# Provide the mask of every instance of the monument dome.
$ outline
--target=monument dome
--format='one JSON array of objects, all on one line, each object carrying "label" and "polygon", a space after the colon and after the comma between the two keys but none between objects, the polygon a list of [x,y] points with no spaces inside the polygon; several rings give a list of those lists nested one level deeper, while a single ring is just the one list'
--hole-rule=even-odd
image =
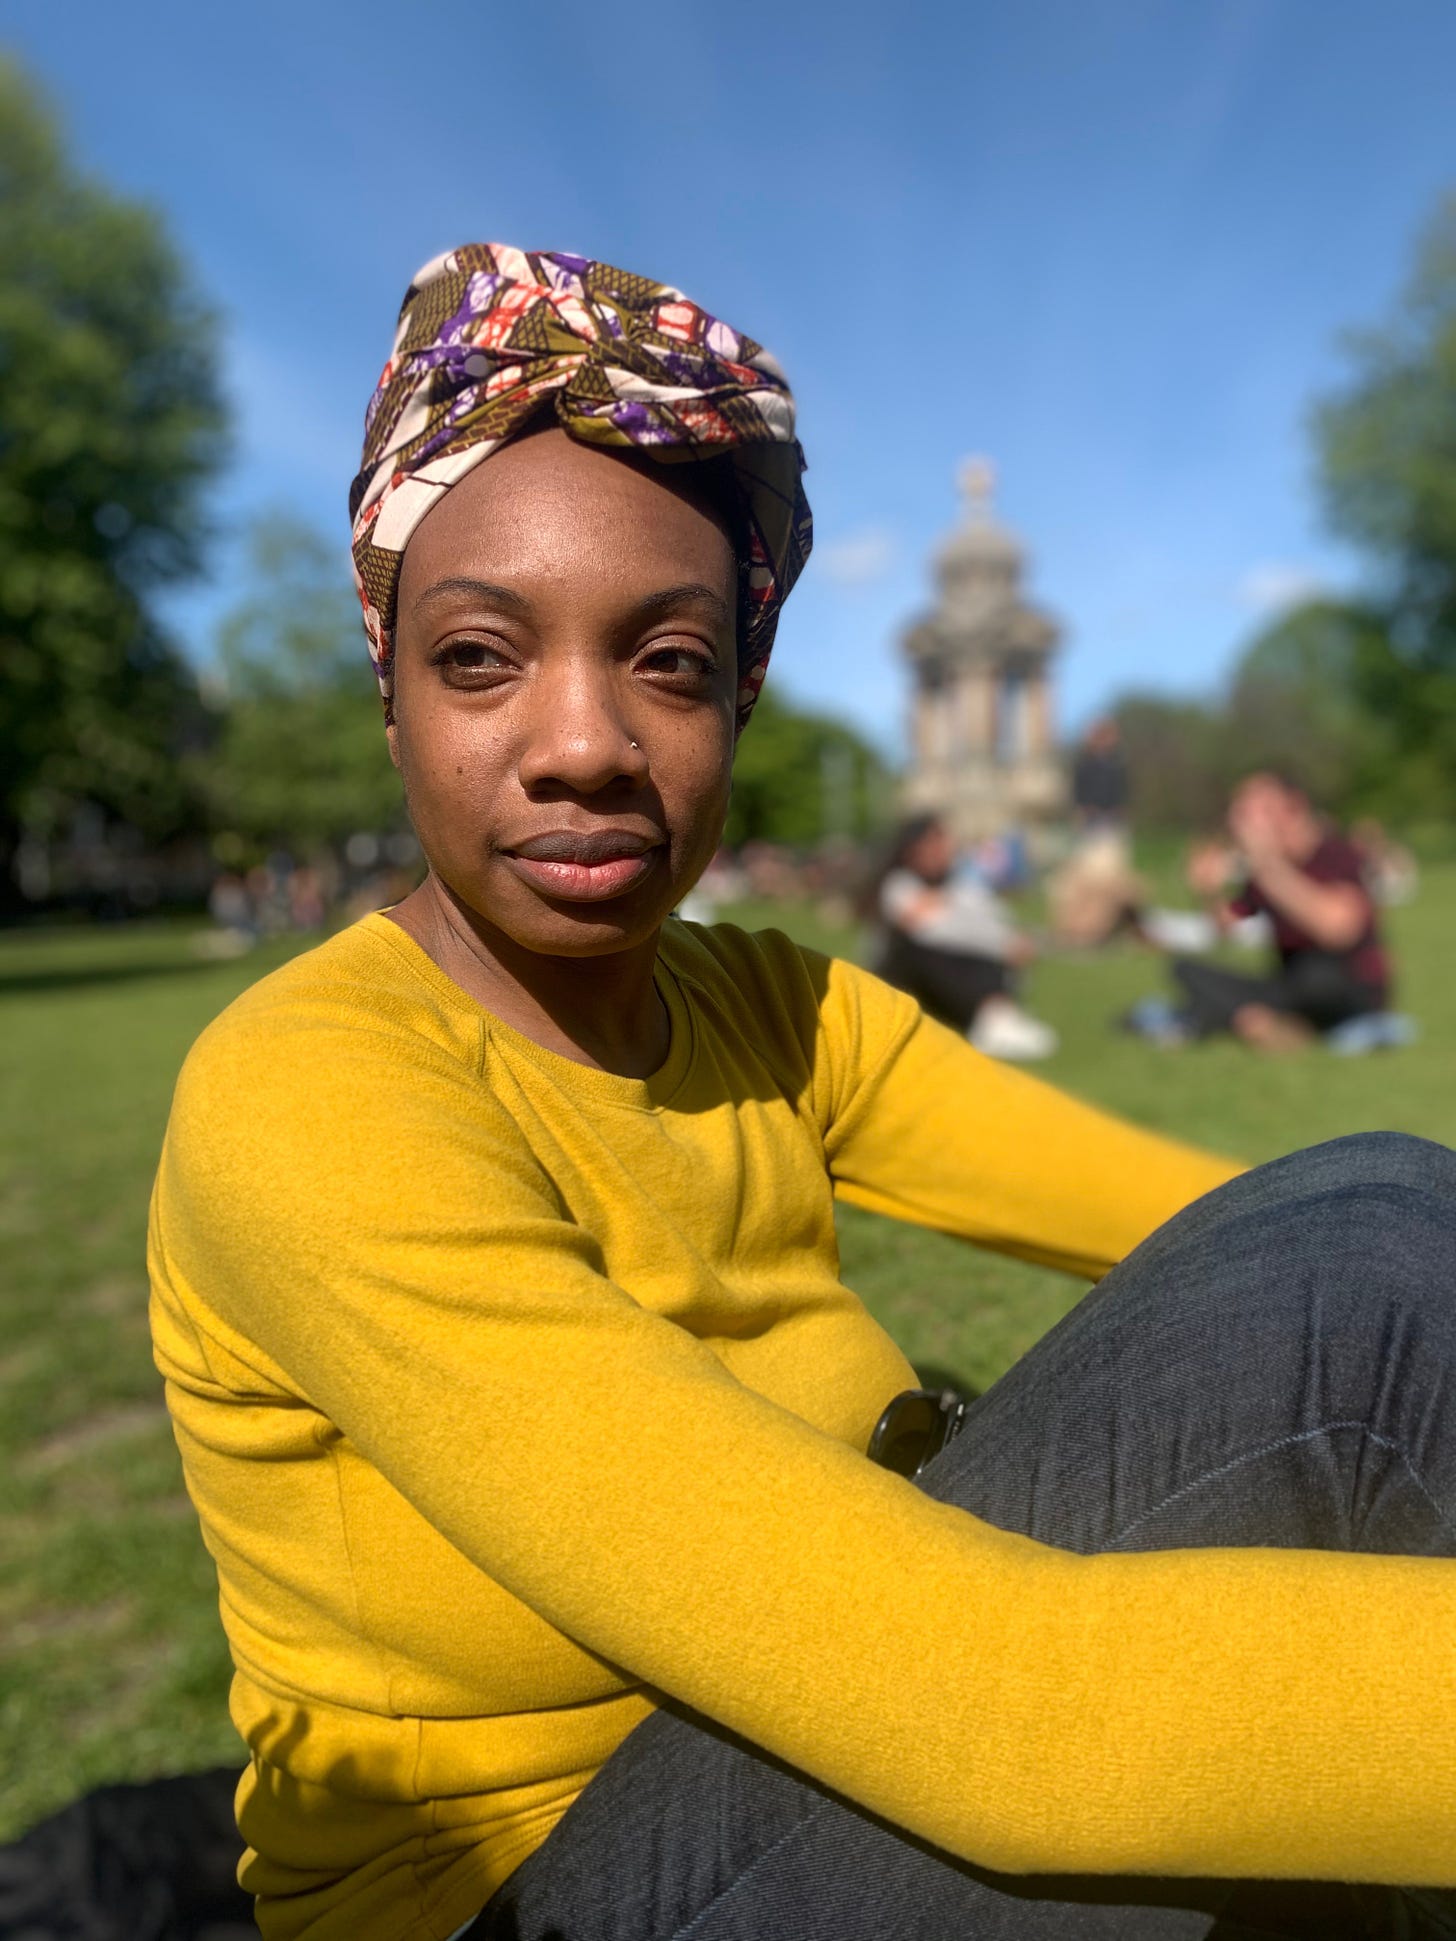
[{"label": "monument dome", "polygon": [[963,520],[937,551],[934,567],[943,605],[954,605],[969,598],[977,604],[989,596],[1015,599],[1024,564],[1024,551],[1018,540],[996,520],[993,508],[994,470],[986,459],[970,459],[961,467],[960,482],[966,505]]},{"label": "monument dome", "polygon": [[960,841],[1055,819],[1065,808],[1064,780],[1053,742],[1050,669],[1061,633],[1055,621],[1023,595],[1026,554],[1018,539],[997,520],[993,506],[994,470],[985,459],[971,459],[962,468],[960,481],[965,503],[962,521],[935,554],[936,605],[909,626],[902,642],[913,668],[912,763],[906,786],[907,806],[943,813]]}]

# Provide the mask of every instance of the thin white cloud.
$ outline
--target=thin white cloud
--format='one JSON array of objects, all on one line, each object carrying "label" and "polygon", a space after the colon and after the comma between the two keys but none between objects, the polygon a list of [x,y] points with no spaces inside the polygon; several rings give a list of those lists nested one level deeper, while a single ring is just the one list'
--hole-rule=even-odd
[{"label": "thin white cloud", "polygon": [[817,553],[821,569],[835,586],[846,589],[862,587],[883,577],[894,564],[898,549],[894,535],[884,527],[867,526],[849,532],[841,538],[821,546]]},{"label": "thin white cloud", "polygon": [[1258,562],[1246,570],[1236,582],[1234,593],[1238,603],[1261,617],[1273,617],[1304,601],[1314,598],[1324,590],[1322,583],[1314,573],[1299,564],[1279,561]]}]

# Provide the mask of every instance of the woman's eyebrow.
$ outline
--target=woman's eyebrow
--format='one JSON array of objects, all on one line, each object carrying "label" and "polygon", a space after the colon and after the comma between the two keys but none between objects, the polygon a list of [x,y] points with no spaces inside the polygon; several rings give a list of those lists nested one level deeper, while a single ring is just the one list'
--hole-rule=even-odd
[{"label": "woman's eyebrow", "polygon": [[690,606],[705,609],[716,623],[728,625],[734,618],[733,609],[715,589],[703,583],[685,582],[648,595],[637,604],[636,611],[643,620],[653,620]]},{"label": "woman's eyebrow", "polygon": [[412,611],[416,614],[429,606],[447,598],[463,596],[522,617],[530,611],[530,602],[520,594],[505,586],[467,576],[455,576],[434,582],[415,599]]},{"label": "woman's eyebrow", "polygon": [[[523,617],[530,613],[531,601],[509,587],[470,576],[452,576],[432,583],[416,597],[411,611],[417,615],[437,603],[454,598],[465,598]],[[685,582],[651,593],[635,604],[634,616],[649,622],[689,606],[704,609],[715,623],[727,625],[734,619],[733,609],[720,593],[705,583]]]}]

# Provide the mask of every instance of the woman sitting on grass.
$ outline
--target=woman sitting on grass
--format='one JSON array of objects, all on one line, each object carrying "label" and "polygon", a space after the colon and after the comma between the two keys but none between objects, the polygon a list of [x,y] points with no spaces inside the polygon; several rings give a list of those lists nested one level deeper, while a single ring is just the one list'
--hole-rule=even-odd
[{"label": "woman sitting on grass", "polygon": [[[396,760],[430,871],[420,889],[262,981],[203,1034],[181,1077],[155,1195],[151,1243],[156,1344],[234,1655],[233,1715],[252,1752],[238,1804],[263,1935],[341,1941],[994,1937],[1278,1932],[1279,1891],[1233,1886],[1235,1876],[1440,1886],[1456,1881],[1456,1573],[1452,1302],[1453,1160],[1443,1149],[1390,1136],[1329,1145],[1250,1173],[1136,1131],[988,1060],[876,978],[765,935],[667,920],[719,842],[734,750],[810,535],[788,391],[765,353],[670,290],[583,259],[470,246],[420,272],[374,402],[355,496],[355,555]],[[837,1275],[834,1197],[1104,1281],[979,1403],[916,1484],[865,1457],[877,1419],[913,1372]],[[1356,1908],[1413,1919],[1410,1893],[1302,1888],[1289,1907],[1331,1935]]]},{"label": "woman sitting on grass", "polygon": [[964,1033],[978,1049],[994,1057],[1019,1061],[1048,1057],[1058,1048],[1056,1031],[1023,1010],[1015,997],[1017,973],[1036,955],[1030,940],[1016,929],[1000,901],[983,883],[956,875],[956,856],[948,828],[938,815],[921,814],[906,821],[896,834],[874,893],[874,913],[884,933],[884,946],[877,968],[885,980],[914,996],[930,1015]]}]

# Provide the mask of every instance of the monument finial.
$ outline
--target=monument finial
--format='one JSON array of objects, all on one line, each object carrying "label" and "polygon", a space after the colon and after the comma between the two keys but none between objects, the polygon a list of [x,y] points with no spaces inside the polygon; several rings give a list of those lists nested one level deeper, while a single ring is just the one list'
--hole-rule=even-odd
[{"label": "monument finial", "polygon": [[990,521],[996,480],[996,470],[993,462],[984,455],[971,455],[964,460],[959,470],[959,481],[972,521],[981,524]]}]

